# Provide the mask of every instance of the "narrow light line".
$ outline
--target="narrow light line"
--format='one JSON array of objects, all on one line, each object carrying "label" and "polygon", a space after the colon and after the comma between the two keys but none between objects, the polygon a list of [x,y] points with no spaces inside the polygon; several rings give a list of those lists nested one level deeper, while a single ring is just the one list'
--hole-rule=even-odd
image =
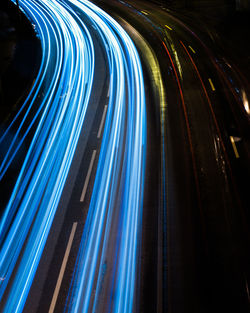
[{"label": "narrow light line", "polygon": [[110,83],[109,86],[107,94],[108,99],[110,95]]},{"label": "narrow light line", "polygon": [[54,292],[53,296],[48,313],[53,313],[54,311],[58,296],[61,285],[66,267],[69,255],[73,241],[77,225],[77,222],[74,222],[72,228],[66,250],[61,267],[58,278],[56,286]]},{"label": "narrow light line", "polygon": [[104,124],[105,119],[107,111],[107,105],[105,105],[101,121],[98,133],[97,138],[100,138]]},{"label": "narrow light line", "polygon": [[164,26],[170,30],[172,30],[172,28],[170,26],[166,25]]},{"label": "narrow light line", "polygon": [[235,141],[233,137],[234,136],[230,136],[230,140],[232,144],[233,148],[236,158],[239,158],[240,157],[236,146]]},{"label": "narrow light line", "polygon": [[87,174],[87,175],[84,185],[80,199],[80,202],[83,202],[85,197],[89,181],[90,177],[94,162],[96,154],[96,150],[94,150],[92,154],[92,155],[89,167]]},{"label": "narrow light line", "polygon": [[196,53],[194,49],[189,45],[188,47],[189,47],[191,51],[195,54]]},{"label": "narrow light line", "polygon": [[212,91],[215,91],[216,90],[212,81],[210,77],[209,80],[208,78]]},{"label": "narrow light line", "polygon": [[145,14],[143,15],[147,15],[149,14],[145,11],[141,11],[141,13]]}]

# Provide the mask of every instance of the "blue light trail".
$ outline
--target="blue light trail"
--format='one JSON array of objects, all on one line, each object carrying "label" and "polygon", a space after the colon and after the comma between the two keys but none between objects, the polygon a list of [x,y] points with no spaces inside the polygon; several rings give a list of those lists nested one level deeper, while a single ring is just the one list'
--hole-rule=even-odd
[{"label": "blue light trail", "polygon": [[[1,312],[22,312],[31,285],[50,229],[79,138],[92,89],[94,66],[94,47],[90,34],[82,21],[87,18],[93,24],[101,39],[105,48],[109,64],[110,84],[109,100],[104,131],[92,196],[66,305],[65,312],[132,312],[135,301],[135,291],[140,240],[146,155],[146,112],[143,76],[139,57],[133,42],[119,24],[102,10],[88,1],[67,0],[63,1],[49,0],[28,0],[19,2],[22,9],[35,26],[42,43],[43,53],[41,68],[30,94],[19,113],[0,140],[4,142],[12,128],[17,129],[16,134],[0,166],[0,179],[7,173],[10,165],[32,127],[37,127],[11,197],[0,222],[0,274],[3,279],[0,282],[0,299],[6,298],[5,291],[8,286],[8,294]],[[19,115],[24,116],[22,122],[15,128]],[[34,115],[33,107],[38,108]]]},{"label": "blue light trail", "polygon": [[[145,98],[142,71],[138,54],[131,40],[122,28],[107,14],[88,1],[79,1],[71,0],[67,3],[71,3],[89,17],[103,39],[108,54],[110,73],[110,98],[96,177],[87,219],[85,225],[81,244],[70,291],[64,312],[132,312],[134,301],[134,290],[136,282],[136,270],[142,213],[145,168],[146,126]],[[105,282],[105,299],[102,299],[102,286]],[[109,272],[109,277],[105,277],[105,272]]]},{"label": "blue light trail", "polygon": [[[78,17],[68,12],[63,5],[56,1],[44,1],[20,1],[20,5],[24,12],[35,25],[42,44],[43,56],[40,71],[29,96],[21,110],[25,112],[24,117],[8,150],[1,166],[1,175],[4,175],[23,141],[21,136],[25,137],[29,132],[33,123],[37,123],[36,129],[10,199],[0,222],[1,245],[0,256],[0,299],[2,299],[7,286],[11,285],[7,301],[2,312],[21,312],[24,304],[46,241],[72,160],[77,143],[82,127],[92,87],[94,67],[94,52],[92,39],[87,29]],[[7,138],[8,134],[15,125],[16,118],[1,139],[3,141]],[[15,277],[11,276],[18,260],[18,267],[15,271]],[[34,107],[38,110],[35,114],[31,114]]]}]

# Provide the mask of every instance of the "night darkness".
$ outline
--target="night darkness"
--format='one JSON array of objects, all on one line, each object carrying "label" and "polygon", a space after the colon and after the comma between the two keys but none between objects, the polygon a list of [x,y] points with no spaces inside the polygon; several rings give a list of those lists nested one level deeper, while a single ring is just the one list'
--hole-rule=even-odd
[{"label": "night darkness", "polygon": [[250,169],[249,161],[250,149],[250,0],[161,0],[157,1],[127,0],[2,0],[0,6],[0,311],[6,313],[88,313],[212,313],[227,312],[248,313],[250,309],[250,204],[249,191]]}]

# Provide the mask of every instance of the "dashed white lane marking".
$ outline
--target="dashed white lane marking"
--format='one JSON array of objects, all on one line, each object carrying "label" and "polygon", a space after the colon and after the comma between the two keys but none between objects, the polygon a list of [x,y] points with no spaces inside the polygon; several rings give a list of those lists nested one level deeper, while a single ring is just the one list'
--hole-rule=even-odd
[{"label": "dashed white lane marking", "polygon": [[54,311],[58,296],[63,278],[67,263],[69,255],[73,241],[77,225],[77,222],[74,222],[72,228],[67,246],[59,274],[56,286],[54,292],[53,296],[48,313],[53,313]]},{"label": "dashed white lane marking", "polygon": [[105,105],[101,121],[100,126],[98,132],[97,138],[99,139],[101,135],[104,124],[105,119],[107,111],[107,105]]},{"label": "dashed white lane marking", "polygon": [[92,155],[89,167],[85,181],[83,189],[81,194],[80,201],[81,202],[83,202],[85,197],[88,185],[92,170],[96,154],[96,150],[94,150],[92,154]]}]

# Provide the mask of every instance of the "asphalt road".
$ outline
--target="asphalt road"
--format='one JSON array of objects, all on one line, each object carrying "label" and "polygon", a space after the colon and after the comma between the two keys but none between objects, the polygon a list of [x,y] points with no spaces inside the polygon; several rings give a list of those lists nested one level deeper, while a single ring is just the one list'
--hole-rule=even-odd
[{"label": "asphalt road", "polygon": [[[88,2],[71,1],[59,2],[36,2],[20,3],[36,28],[41,39],[43,52],[42,65],[30,95],[31,103],[37,101],[39,110],[28,121],[40,118],[37,128],[10,201],[4,213],[1,223],[2,234],[6,237],[1,250],[3,257],[1,261],[1,306],[3,312],[40,311],[79,311],[86,312],[90,310],[106,311],[110,307],[117,312],[126,312],[132,310],[134,299],[135,279],[140,239],[145,170],[146,132],[145,99],[142,71],[138,54],[131,40],[121,27],[104,12]],[[12,161],[11,150],[17,151],[21,143],[17,142],[17,147],[10,147],[2,165],[2,176],[7,172]],[[61,286],[64,280],[68,285],[67,293]],[[29,106],[25,117],[33,110]],[[69,262],[69,255],[72,250],[73,254]],[[77,249],[72,249],[72,244],[76,245]],[[68,182],[65,187],[66,177]]]},{"label": "asphalt road", "polygon": [[[248,211],[249,203],[246,183],[249,179],[249,117],[242,93],[250,94],[244,80],[240,80],[237,71],[209,41],[204,34],[195,33],[178,18],[177,12],[172,13],[155,6],[137,1],[111,5],[101,2],[104,7],[115,13],[117,19],[120,15],[136,28],[148,42],[158,59],[166,91],[166,108],[164,116],[164,127],[161,134],[165,139],[165,171],[162,176],[167,175],[160,181],[165,181],[166,203],[161,205],[166,207],[166,233],[162,240],[163,258],[163,290],[162,295],[163,311],[178,312],[207,312],[234,311],[245,312],[249,311],[249,293],[248,289],[249,275],[249,233],[248,226],[249,218]],[[142,296],[142,307],[146,311],[150,304],[149,298]],[[152,263],[144,270],[150,274]],[[147,287],[146,281],[142,286],[142,295]],[[147,57],[141,51],[142,57],[147,61]],[[159,106],[159,102],[155,102],[154,106]],[[162,216],[164,212],[157,213]],[[152,287],[151,294],[155,292]]]},{"label": "asphalt road", "polygon": [[[238,71],[210,41],[208,35],[196,32],[184,23],[178,13],[169,11],[150,4],[138,1],[115,2],[95,1],[116,17],[125,27],[140,48],[141,55],[147,69],[152,91],[159,89],[159,84],[153,81],[149,53],[143,47],[134,31],[127,24],[131,24],[149,44],[158,61],[166,96],[165,102],[166,108],[162,111],[160,98],[154,99],[150,104],[159,115],[154,118],[153,126],[157,131],[162,123],[161,142],[165,150],[161,152],[161,183],[156,187],[151,185],[151,190],[162,188],[158,200],[158,215],[161,222],[157,227],[163,235],[158,235],[158,242],[161,246],[158,253],[162,260],[144,261],[149,252],[155,249],[156,230],[149,237],[146,226],[143,234],[145,240],[142,252],[143,261],[141,287],[141,310],[147,312],[159,311],[170,312],[210,312],[233,311],[245,312],[249,311],[249,228],[249,203],[247,187],[249,179],[249,112],[244,94],[249,94],[248,85]],[[146,182],[151,180],[151,171],[147,171]],[[158,140],[149,136],[149,142]],[[144,201],[152,202],[152,198]],[[148,210],[154,210],[152,205]]]},{"label": "asphalt road", "polygon": [[[120,107],[120,102],[110,109],[115,93],[123,88],[118,71],[111,75],[110,64],[120,64],[111,52],[114,42],[107,39],[109,30],[101,27],[96,16],[83,14],[73,1],[64,2],[77,13],[77,18],[86,24],[93,42],[95,61],[92,92],[74,156],[40,261],[24,305],[23,312],[145,312],[249,312],[249,211],[249,202],[246,183],[249,179],[249,116],[247,110],[247,85],[231,63],[212,46],[205,36],[194,32],[179,19],[177,14],[147,3],[136,1],[94,1],[117,19],[134,41],[142,59],[146,100],[147,129],[141,140],[137,133],[142,134],[146,125],[134,122],[144,120],[143,102],[134,102],[133,93],[138,86],[132,83],[137,71],[130,68],[129,54],[121,35],[116,35],[125,55],[126,73],[124,95],[120,111],[123,115],[116,119],[116,109]],[[114,148],[105,148],[105,143],[114,144]],[[112,138],[112,122],[117,126]],[[110,175],[105,176],[106,168],[110,168]],[[114,159],[109,155],[109,151],[113,151]],[[11,285],[6,290],[10,293]]]},{"label": "asphalt road", "polygon": [[[109,88],[107,58],[106,53],[100,43],[101,39],[99,38],[91,24],[88,26],[94,41],[96,60],[94,85],[93,86],[94,92],[91,97],[87,112],[86,121],[81,135],[79,139],[79,145],[74,157],[73,163],[58,208],[45,249],[23,312],[49,312],[50,307],[61,268],[69,242],[70,234],[74,235],[67,265],[60,288],[54,312],[62,312],[64,307],[70,285],[71,279],[79,248],[82,233],[87,214],[93,188],[95,176],[101,144],[101,140],[104,126],[102,122],[103,115],[105,119],[105,108],[108,104],[108,94]],[[86,193],[82,195],[85,185],[87,186]],[[76,225],[75,230],[72,225]],[[96,154],[92,153],[96,150]]]}]

